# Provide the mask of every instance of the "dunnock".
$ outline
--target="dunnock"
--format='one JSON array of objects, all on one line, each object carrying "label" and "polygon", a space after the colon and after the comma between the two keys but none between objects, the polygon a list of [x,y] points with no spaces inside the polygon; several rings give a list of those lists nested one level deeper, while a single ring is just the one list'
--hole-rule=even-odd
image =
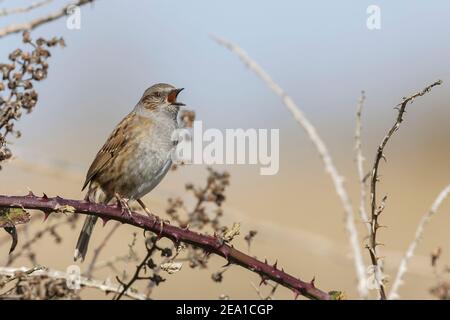
[{"label": "dunnock", "polygon": [[[178,89],[168,84],[161,83],[152,86],[145,91],[142,97],[133,110],[118,124],[96,156],[89,169],[83,186],[83,190],[89,185],[85,199],[92,202],[107,204],[116,199],[124,207],[129,211],[127,204],[130,200],[135,200],[150,214],[141,199],[146,194],[156,187],[163,178],[171,166],[171,152],[176,143],[172,139],[172,134],[177,128],[178,121],[177,117],[180,106],[185,105],[176,101],[178,94],[184,89]],[[87,216],[79,236],[74,255],[75,261],[79,259],[84,260],[88,247],[90,237],[97,219],[95,216]]]}]

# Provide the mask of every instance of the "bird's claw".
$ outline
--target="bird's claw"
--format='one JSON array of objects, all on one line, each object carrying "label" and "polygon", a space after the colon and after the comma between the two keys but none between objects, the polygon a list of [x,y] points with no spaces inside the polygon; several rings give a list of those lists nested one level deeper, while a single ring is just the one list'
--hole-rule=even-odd
[{"label": "bird's claw", "polygon": [[126,214],[127,216],[131,218],[133,217],[131,209],[129,208],[127,199],[121,197],[117,194],[116,193],[116,197],[118,201],[118,207],[122,208],[121,209],[122,215]]}]

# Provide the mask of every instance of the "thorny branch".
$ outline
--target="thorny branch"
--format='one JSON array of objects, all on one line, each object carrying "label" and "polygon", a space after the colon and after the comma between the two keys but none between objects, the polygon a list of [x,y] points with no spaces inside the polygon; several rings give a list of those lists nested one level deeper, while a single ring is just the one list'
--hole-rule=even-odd
[{"label": "thorny branch", "polygon": [[64,199],[59,197],[50,198],[46,196],[42,197],[37,197],[31,193],[26,196],[6,196],[0,195],[0,208],[20,208],[33,209],[42,211],[49,216],[52,212],[65,210],[69,213],[75,212],[83,214],[94,215],[100,218],[106,223],[110,220],[114,220],[153,232],[161,237],[168,238],[177,245],[182,242],[202,249],[207,253],[219,255],[227,260],[229,264],[236,264],[260,275],[263,281],[270,280],[290,289],[297,295],[302,295],[311,299],[322,299],[326,300],[341,297],[336,292],[330,293],[325,292],[319,289],[315,286],[314,281],[310,282],[305,282],[279,269],[276,263],[270,266],[267,262],[262,262],[238,250],[227,244],[219,237],[202,234],[192,231],[187,228],[181,228],[165,223],[161,223],[157,219],[132,212],[131,215],[124,214],[123,209],[113,206],[108,206],[85,201]]},{"label": "thorny branch", "polygon": [[379,215],[381,214],[384,208],[386,197],[384,197],[382,201],[378,206],[377,201],[377,194],[378,170],[381,159],[385,159],[384,150],[385,147],[393,135],[399,128],[402,122],[405,111],[408,104],[413,102],[415,98],[423,96],[427,93],[434,87],[442,84],[442,80],[438,80],[421,91],[409,97],[405,97],[401,103],[397,106],[398,110],[398,114],[395,122],[383,139],[377,150],[371,174],[370,186],[371,204],[370,208],[371,212],[369,242],[367,246],[370,256],[372,264],[375,268],[375,279],[379,286],[379,293],[382,300],[386,300],[386,295],[382,272],[379,260],[380,258],[377,253],[377,246],[381,244],[377,242],[377,232],[380,227],[378,220]]}]

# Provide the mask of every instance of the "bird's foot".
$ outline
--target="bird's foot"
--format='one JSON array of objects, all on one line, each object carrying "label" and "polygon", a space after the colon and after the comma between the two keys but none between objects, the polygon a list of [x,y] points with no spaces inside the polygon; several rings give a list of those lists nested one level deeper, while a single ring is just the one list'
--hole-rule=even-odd
[{"label": "bird's foot", "polygon": [[154,224],[155,226],[157,222],[158,223],[160,224],[160,230],[159,235],[160,237],[163,232],[163,229],[165,221],[164,222],[161,218],[154,214],[150,212],[150,211],[145,204],[141,199],[137,199],[137,201],[149,217],[154,219]]},{"label": "bird's foot", "polygon": [[127,216],[131,218],[133,217],[132,214],[131,210],[128,204],[128,199],[122,197],[118,194],[116,192],[115,196],[117,200],[117,206],[121,208],[122,212],[122,214],[126,214]]}]

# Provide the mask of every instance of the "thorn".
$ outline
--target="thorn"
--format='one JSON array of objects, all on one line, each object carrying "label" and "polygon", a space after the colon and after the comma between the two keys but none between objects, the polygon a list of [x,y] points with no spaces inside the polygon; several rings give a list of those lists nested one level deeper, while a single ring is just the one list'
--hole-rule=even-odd
[{"label": "thorn", "polygon": [[311,279],[310,283],[314,288],[315,286],[315,275],[312,280]]},{"label": "thorn", "polygon": [[56,196],[56,200],[62,200],[64,199],[59,196]]},{"label": "thorn", "polygon": [[106,218],[105,218],[101,218],[103,223],[103,228],[106,224],[110,219]]},{"label": "thorn", "polygon": [[300,294],[301,293],[297,290],[293,290],[294,294],[294,300],[298,300],[297,299]]},{"label": "thorn", "polygon": [[262,275],[261,276],[261,280],[259,284],[259,286],[264,285],[262,284],[267,285],[267,278]]},{"label": "thorn", "polygon": [[27,195],[29,197],[35,197],[34,193],[30,190],[29,191]]},{"label": "thorn", "polygon": [[267,266],[268,262],[266,258],[265,257],[264,262]]},{"label": "thorn", "polygon": [[226,264],[222,266],[222,268],[226,268],[230,266],[231,265],[233,264],[229,261],[228,260]]},{"label": "thorn", "polygon": [[51,213],[51,211],[44,211],[44,218],[43,222],[47,221],[47,220]]},{"label": "thorn", "polygon": [[43,197],[41,198],[45,199],[48,199],[48,196],[44,193],[43,192]]},{"label": "thorn", "polygon": [[277,270],[277,259],[273,265],[273,267],[276,271]]}]

